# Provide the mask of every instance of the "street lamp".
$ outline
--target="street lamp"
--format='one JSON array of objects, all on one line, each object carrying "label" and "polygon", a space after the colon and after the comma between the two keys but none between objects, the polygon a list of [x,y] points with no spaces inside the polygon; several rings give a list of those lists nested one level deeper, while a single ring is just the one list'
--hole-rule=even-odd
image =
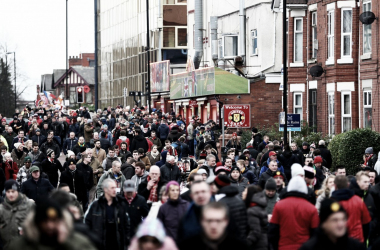
[{"label": "street lamp", "polygon": [[13,54],[14,58],[14,86],[15,96],[14,100],[15,104],[15,110],[17,107],[17,94],[16,89],[17,91],[16,86],[16,61],[15,52],[8,52],[5,54]]}]

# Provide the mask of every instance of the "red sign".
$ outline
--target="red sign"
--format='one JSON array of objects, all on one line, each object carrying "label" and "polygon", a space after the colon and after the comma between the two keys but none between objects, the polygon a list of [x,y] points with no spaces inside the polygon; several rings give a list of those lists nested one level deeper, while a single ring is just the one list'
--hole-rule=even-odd
[{"label": "red sign", "polygon": [[236,127],[243,128],[250,128],[251,126],[251,116],[250,105],[242,104],[227,104],[223,106],[224,110],[224,122],[227,127],[236,128]]},{"label": "red sign", "polygon": [[89,93],[90,91],[90,87],[86,85],[84,87],[84,91],[85,93]]},{"label": "red sign", "polygon": [[189,102],[189,106],[192,107],[198,107],[197,101],[195,100],[190,100]]}]

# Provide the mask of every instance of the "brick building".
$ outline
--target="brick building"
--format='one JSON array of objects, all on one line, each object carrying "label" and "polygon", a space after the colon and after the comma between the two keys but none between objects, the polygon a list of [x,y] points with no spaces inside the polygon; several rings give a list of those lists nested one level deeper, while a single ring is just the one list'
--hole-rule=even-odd
[{"label": "brick building", "polygon": [[[316,126],[316,131],[328,134],[336,134],[360,127],[368,127],[378,131],[379,114],[375,112],[375,107],[380,104],[376,99],[372,104],[372,88],[376,91],[378,79],[378,63],[379,57],[377,49],[373,49],[372,44],[377,45],[379,27],[376,22],[371,25],[363,24],[359,21],[359,15],[365,11],[371,11],[378,16],[380,6],[378,1],[370,0],[350,1],[322,0],[288,0],[288,7],[287,11],[288,23],[288,77],[289,101],[288,109],[289,113],[300,113],[303,120],[309,121],[310,126]],[[320,77],[311,77],[310,68],[320,65],[324,71]]]}]

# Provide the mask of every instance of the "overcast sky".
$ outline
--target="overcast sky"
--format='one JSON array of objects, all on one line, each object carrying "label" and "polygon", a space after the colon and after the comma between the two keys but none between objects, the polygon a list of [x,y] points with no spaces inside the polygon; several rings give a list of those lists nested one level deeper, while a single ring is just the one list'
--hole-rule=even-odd
[{"label": "overcast sky", "polygon": [[[66,56],[66,0],[0,0],[0,46],[6,46],[9,52],[16,51],[17,87],[29,85],[28,93],[23,95],[24,99],[31,100],[35,100],[36,96],[36,85],[40,83],[41,75],[52,73],[54,69],[64,69]],[[94,0],[68,0],[68,56],[79,56],[79,53],[94,52]],[[13,60],[13,55],[8,55],[8,60]],[[4,57],[4,51],[0,51],[0,57]]]}]

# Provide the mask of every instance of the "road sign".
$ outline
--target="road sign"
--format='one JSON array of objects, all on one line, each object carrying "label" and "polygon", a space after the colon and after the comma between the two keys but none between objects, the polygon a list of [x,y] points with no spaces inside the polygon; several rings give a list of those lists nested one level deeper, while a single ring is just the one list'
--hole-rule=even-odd
[{"label": "road sign", "polygon": [[244,128],[250,128],[251,126],[251,116],[250,105],[244,104],[227,104],[223,106],[224,108],[224,116],[225,122],[224,122],[227,127],[231,127],[237,128],[235,127]]},{"label": "road sign", "polygon": [[[288,114],[287,117],[287,131],[301,131],[301,125],[300,114]],[[284,127],[285,119],[284,120],[285,113],[283,112],[281,112],[279,116],[279,131],[284,131]]]},{"label": "road sign", "polygon": [[123,97],[127,97],[128,96],[128,92],[127,88],[123,88]]}]

